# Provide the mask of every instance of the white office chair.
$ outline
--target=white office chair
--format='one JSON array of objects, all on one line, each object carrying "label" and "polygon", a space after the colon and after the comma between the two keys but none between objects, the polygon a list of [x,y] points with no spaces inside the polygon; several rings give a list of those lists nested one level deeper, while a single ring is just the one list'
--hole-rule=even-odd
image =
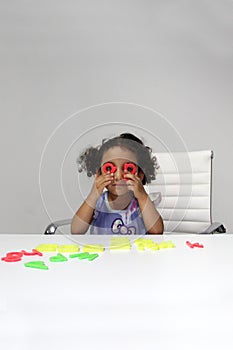
[{"label": "white office chair", "polygon": [[[222,233],[226,232],[225,228],[220,222],[212,222],[212,171],[213,151],[208,150],[206,151],[183,152],[169,153],[156,153],[159,165],[157,176],[155,181],[145,186],[146,190],[153,201],[158,201],[157,208],[164,220],[165,234],[200,233],[205,234],[218,233]],[[51,223],[45,230],[44,234],[55,234],[58,227],[71,224],[72,218]],[[160,201],[157,200],[160,196]]]}]

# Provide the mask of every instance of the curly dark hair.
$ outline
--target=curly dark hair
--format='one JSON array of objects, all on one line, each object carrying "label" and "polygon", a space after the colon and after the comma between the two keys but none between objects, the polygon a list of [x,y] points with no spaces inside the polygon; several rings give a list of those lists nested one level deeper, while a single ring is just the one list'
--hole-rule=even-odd
[{"label": "curly dark hair", "polygon": [[136,156],[138,161],[139,169],[144,173],[144,177],[142,181],[143,185],[150,182],[156,178],[157,169],[159,168],[156,157],[151,155],[152,151],[150,147],[144,145],[142,141],[137,137],[130,133],[123,133],[118,136],[107,140],[105,138],[102,142],[102,144],[96,147],[91,147],[87,149],[81,154],[77,160],[79,172],[86,171],[89,177],[95,174],[99,171],[103,155],[107,150],[113,147],[118,146],[123,147],[133,152]]}]

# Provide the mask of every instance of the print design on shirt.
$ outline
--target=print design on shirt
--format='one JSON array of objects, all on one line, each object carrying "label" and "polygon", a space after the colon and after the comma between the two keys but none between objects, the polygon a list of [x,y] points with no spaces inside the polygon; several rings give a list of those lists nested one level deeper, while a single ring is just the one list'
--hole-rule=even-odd
[{"label": "print design on shirt", "polygon": [[113,233],[115,234],[119,233],[124,234],[134,234],[136,233],[136,229],[135,226],[131,226],[127,227],[126,224],[125,226],[122,220],[118,218],[113,221],[111,228]]}]

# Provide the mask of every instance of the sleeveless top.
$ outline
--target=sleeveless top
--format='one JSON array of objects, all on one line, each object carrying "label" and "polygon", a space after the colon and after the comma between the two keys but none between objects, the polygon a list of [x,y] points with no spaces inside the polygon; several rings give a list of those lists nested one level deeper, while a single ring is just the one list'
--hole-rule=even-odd
[{"label": "sleeveless top", "polygon": [[90,226],[90,234],[127,234],[146,234],[147,232],[143,220],[137,199],[134,196],[128,206],[125,210],[115,210],[111,208],[108,199],[108,191],[104,191],[98,200],[94,212],[93,219]]}]

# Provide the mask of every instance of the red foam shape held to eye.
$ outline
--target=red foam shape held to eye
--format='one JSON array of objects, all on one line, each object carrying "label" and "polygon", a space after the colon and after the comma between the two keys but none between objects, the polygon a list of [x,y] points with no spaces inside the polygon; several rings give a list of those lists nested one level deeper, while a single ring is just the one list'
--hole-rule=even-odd
[{"label": "red foam shape held to eye", "polygon": [[133,163],[125,163],[124,166],[124,171],[126,171],[132,174],[135,174],[137,170],[136,165]]},{"label": "red foam shape held to eye", "polygon": [[[124,166],[124,172],[127,173],[125,172],[129,173],[134,174],[137,172],[137,168],[135,164],[133,163],[125,163]],[[124,173],[124,180],[128,180],[126,176],[125,178],[126,173],[125,175]]]},{"label": "red foam shape held to eye", "polygon": [[109,173],[107,172],[114,173],[115,173],[117,169],[117,168],[113,163],[109,162],[105,163],[102,167],[104,173]]}]

